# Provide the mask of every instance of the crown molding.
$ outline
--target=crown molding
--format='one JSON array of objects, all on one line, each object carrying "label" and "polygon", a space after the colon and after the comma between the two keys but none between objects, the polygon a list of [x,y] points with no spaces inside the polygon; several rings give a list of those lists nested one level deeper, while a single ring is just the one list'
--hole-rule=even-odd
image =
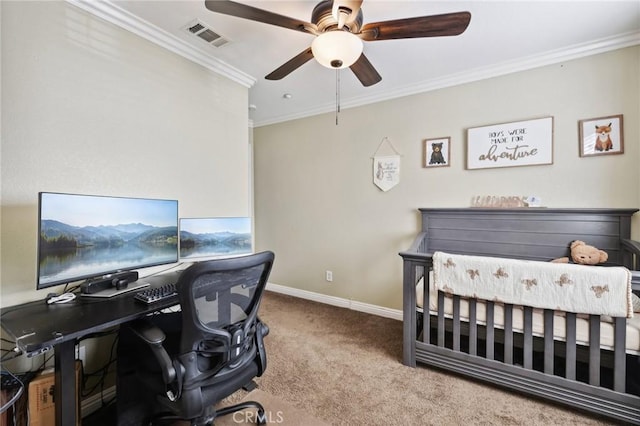
[{"label": "crown molding", "polygon": [[[349,99],[344,99],[341,105],[342,110],[468,83],[528,70],[636,45],[640,45],[640,31],[636,31],[577,45],[490,66],[468,70],[442,78],[427,80],[419,83],[377,93],[373,95],[365,95]],[[249,88],[256,84],[256,79],[165,31],[120,8],[109,0],[98,1],[92,0],[65,0],[68,2],[96,16],[125,29],[229,79]],[[260,121],[250,121],[249,127],[254,128],[331,112],[335,111],[335,103],[331,102],[316,107]]]},{"label": "crown molding", "polygon": [[175,36],[128,12],[108,0],[101,1],[89,0],[65,0],[69,3],[93,15],[118,26],[202,66],[248,88],[252,87],[256,82],[255,78],[243,72],[199,49],[183,41]]},{"label": "crown molding", "polygon": [[[605,38],[582,44],[575,45],[523,58],[486,67],[469,70],[442,78],[426,80],[418,84],[408,85],[397,89],[380,92],[370,96],[366,95],[345,100],[341,104],[342,110],[436,90],[537,68],[632,46],[640,45],[640,32],[631,32],[613,37]],[[335,109],[335,103],[328,103],[317,107],[284,116],[275,117],[269,120],[257,121],[253,123],[254,128],[326,113],[333,113]]]}]

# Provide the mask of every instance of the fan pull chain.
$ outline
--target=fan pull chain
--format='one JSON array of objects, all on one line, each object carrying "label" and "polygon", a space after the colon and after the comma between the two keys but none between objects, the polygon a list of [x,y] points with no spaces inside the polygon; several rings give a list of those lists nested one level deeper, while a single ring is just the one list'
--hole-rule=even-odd
[{"label": "fan pull chain", "polygon": [[335,120],[335,124],[337,125],[339,124],[338,120],[338,116],[340,111],[340,71],[339,69],[336,69],[336,105]]}]

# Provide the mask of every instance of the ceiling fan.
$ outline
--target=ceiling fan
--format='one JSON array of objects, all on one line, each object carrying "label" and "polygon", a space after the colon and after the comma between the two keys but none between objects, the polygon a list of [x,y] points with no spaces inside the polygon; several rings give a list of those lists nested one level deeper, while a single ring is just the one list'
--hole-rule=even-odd
[{"label": "ceiling fan", "polygon": [[398,39],[449,36],[459,35],[465,31],[469,24],[471,17],[469,11],[393,20],[363,24],[363,14],[361,8],[363,0],[322,0],[313,9],[310,23],[229,0],[205,0],[205,6],[210,11],[260,22],[311,34],[316,36],[311,46],[269,74],[265,78],[271,80],[280,80],[313,58],[328,68],[338,69],[349,67],[364,86],[371,86],[381,81],[381,76],[363,53],[363,41],[376,41]]}]

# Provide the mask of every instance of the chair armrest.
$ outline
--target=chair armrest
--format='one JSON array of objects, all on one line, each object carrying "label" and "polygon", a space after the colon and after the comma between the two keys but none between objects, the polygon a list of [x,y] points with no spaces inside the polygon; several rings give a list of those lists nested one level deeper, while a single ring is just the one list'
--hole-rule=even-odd
[{"label": "chair armrest", "polygon": [[150,322],[144,319],[140,319],[132,322],[130,326],[133,332],[149,345],[153,345],[162,344],[166,337],[165,333],[161,329]]},{"label": "chair armrest", "polygon": [[269,334],[269,327],[264,323],[258,319],[256,325],[256,336],[257,350],[258,372],[257,376],[260,377],[266,369],[267,365],[266,351],[264,344],[264,337]]},{"label": "chair armrest", "polygon": [[165,384],[172,383],[176,377],[176,372],[171,359],[162,344],[166,337],[164,332],[158,327],[147,320],[143,319],[139,319],[132,322],[130,326],[135,335],[149,345],[160,366]]}]

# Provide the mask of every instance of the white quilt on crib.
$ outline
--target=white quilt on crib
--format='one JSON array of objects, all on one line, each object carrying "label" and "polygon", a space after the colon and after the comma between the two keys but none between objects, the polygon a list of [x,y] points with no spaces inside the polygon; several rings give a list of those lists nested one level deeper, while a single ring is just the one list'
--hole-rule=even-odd
[{"label": "white quilt on crib", "polygon": [[[627,353],[640,355],[640,315],[635,315],[634,318],[626,319],[626,345]],[[602,316],[600,326],[600,344],[603,349],[613,350],[615,330],[611,317]],[[589,345],[590,334],[589,318],[579,314],[576,320],[576,342],[581,345]],[[553,327],[554,339],[561,341],[566,340],[566,317],[564,312],[555,312]],[[544,336],[544,319],[542,310],[537,308],[533,312],[533,335],[540,337]],[[433,277],[430,272],[429,287],[429,311],[435,315],[438,311],[438,293],[435,289]],[[513,315],[513,331],[522,333],[524,329],[523,307],[516,305]],[[496,304],[494,308],[494,326],[498,328],[504,328],[504,309],[502,304]],[[486,303],[481,300],[477,302],[476,322],[481,325],[486,325]],[[469,321],[469,298],[461,298],[460,305],[460,321]],[[420,279],[416,287],[417,299],[418,308],[423,308],[424,289],[424,279]],[[444,313],[447,318],[453,318],[453,298],[446,295],[444,302]]]},{"label": "white quilt on crib", "polygon": [[551,309],[569,312],[632,318],[633,314],[631,294],[631,273],[625,267],[605,267],[543,262],[490,257],[459,255],[435,251],[433,258],[434,286],[446,293],[511,304],[524,305],[545,309]]}]

